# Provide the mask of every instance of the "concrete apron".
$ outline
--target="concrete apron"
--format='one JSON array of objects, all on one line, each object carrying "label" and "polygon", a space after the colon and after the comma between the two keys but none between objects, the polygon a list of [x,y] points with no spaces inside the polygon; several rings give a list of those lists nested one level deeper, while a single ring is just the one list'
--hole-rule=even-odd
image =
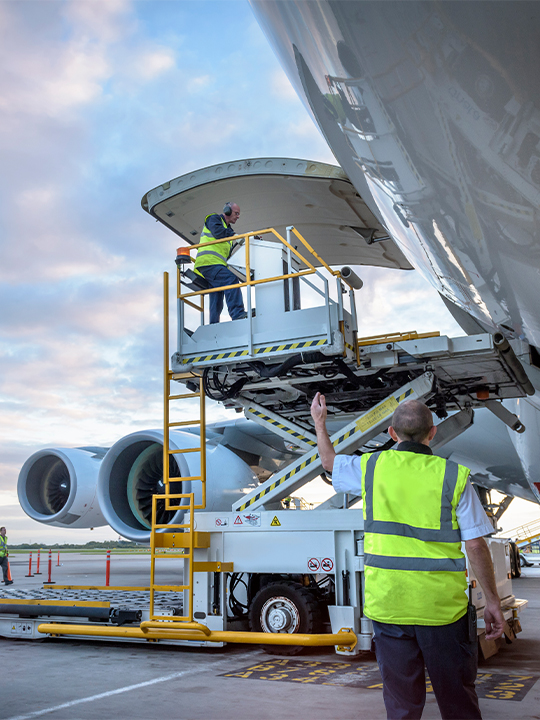
[{"label": "concrete apron", "polygon": [[[324,649],[310,650],[299,656],[287,657],[269,655],[256,647],[231,645],[219,650],[178,648],[149,643],[142,644],[87,640],[46,639],[42,642],[0,639],[0,648],[7,672],[0,677],[0,718],[19,719],[45,716],[52,719],[94,718],[106,716],[129,717],[134,720],[159,717],[179,717],[185,720],[197,719],[274,720],[295,718],[299,715],[315,720],[371,720],[386,717],[375,657],[368,653],[353,659],[344,658]],[[484,719],[537,718],[540,698],[540,568],[524,568],[522,579],[515,580],[515,595],[530,600],[522,619],[523,631],[514,643],[502,647],[498,654],[480,663],[477,687]],[[78,556],[65,554],[53,579],[62,584],[105,584],[105,558],[98,556]],[[111,585],[143,584],[147,582],[148,557],[112,556]],[[42,592],[43,577],[23,578],[29,568],[15,554],[10,557],[14,584],[0,593],[4,597],[35,597]],[[429,684],[424,718],[441,718]]]}]

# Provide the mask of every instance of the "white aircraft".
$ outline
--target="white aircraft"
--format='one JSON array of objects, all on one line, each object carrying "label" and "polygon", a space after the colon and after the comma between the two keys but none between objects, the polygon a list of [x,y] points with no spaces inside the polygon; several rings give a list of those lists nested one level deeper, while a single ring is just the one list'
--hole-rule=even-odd
[{"label": "white aircraft", "polygon": [[534,499],[540,502],[540,369],[540,249],[538,222],[540,203],[540,82],[536,69],[539,61],[540,5],[536,2],[335,1],[331,0],[287,2],[251,0],[252,8],[289,77],[354,187],[409,261],[439,291],[448,308],[467,333],[500,332],[513,344],[537,393],[524,400],[506,401],[507,407],[518,415],[528,431],[510,435]]},{"label": "white aircraft", "polygon": [[[262,158],[225,163],[184,175],[146,193],[142,207],[188,243],[197,243],[207,208],[220,208],[224,198],[241,198],[243,228],[300,227],[316,251],[336,265],[371,265],[418,270],[438,289],[449,310],[467,334],[488,333],[508,339],[525,372],[530,394],[503,402],[527,429],[516,434],[487,410],[478,410],[473,427],[441,448],[439,453],[471,468],[476,485],[540,503],[540,309],[537,297],[540,257],[536,225],[540,196],[540,86],[536,73],[540,24],[540,7],[537,3],[485,2],[291,2],[252,0],[252,7],[297,90],[327,140],[341,167],[284,158]],[[34,454],[21,469],[18,491],[22,507],[34,520],[58,526],[87,527],[108,523],[122,536],[141,541],[148,539],[150,497],[161,488],[161,432],[147,431],[123,438],[111,448],[47,449]],[[226,510],[251,487],[302,454],[299,449],[244,418],[208,426],[209,510]],[[308,421],[307,402],[296,401],[295,411]],[[177,433],[174,440],[180,448],[190,433]],[[181,475],[196,475],[197,467],[189,465]],[[235,481],[221,482],[227,474]]]}]

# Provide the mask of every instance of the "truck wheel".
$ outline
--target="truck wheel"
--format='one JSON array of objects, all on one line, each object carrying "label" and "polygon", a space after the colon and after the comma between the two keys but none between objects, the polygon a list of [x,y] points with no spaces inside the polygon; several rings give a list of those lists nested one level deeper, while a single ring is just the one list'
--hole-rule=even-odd
[{"label": "truck wheel", "polygon": [[[313,594],[297,583],[289,582],[282,582],[268,585],[262,588],[255,596],[249,610],[250,627],[253,631],[260,632],[283,633],[316,633],[321,632],[322,627],[320,607]],[[304,646],[274,645],[263,645],[263,650],[271,654],[284,655],[295,655],[302,652]]]},{"label": "truck wheel", "polygon": [[520,578],[521,574],[520,553],[516,543],[512,542],[510,544],[510,558],[511,572],[512,578]]}]

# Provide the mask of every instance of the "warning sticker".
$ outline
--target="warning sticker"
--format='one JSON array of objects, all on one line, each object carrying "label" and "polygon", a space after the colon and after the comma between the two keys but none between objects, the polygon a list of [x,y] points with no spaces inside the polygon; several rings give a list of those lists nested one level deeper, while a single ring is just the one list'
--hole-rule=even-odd
[{"label": "warning sticker", "polygon": [[398,407],[398,403],[394,397],[390,397],[382,403],[363,415],[356,423],[357,426],[361,432],[365,432],[370,428],[394,412],[394,410]]},{"label": "warning sticker", "polygon": [[228,526],[229,522],[228,518],[216,518],[215,521],[215,526],[217,527],[221,527]]},{"label": "warning sticker", "polygon": [[274,517],[270,525],[274,527],[281,526],[281,524],[277,516],[274,516]]},{"label": "warning sticker", "polygon": [[30,623],[24,622],[18,622],[11,625],[11,634],[24,635],[32,635],[32,627]]},{"label": "warning sticker", "polygon": [[307,558],[307,568],[309,572],[313,573],[318,572],[329,573],[333,572],[334,568],[334,559],[329,557],[321,558],[313,557]]},{"label": "warning sticker", "polygon": [[261,517],[260,513],[249,513],[245,514],[237,515],[232,525],[239,526],[258,527],[261,523]]}]

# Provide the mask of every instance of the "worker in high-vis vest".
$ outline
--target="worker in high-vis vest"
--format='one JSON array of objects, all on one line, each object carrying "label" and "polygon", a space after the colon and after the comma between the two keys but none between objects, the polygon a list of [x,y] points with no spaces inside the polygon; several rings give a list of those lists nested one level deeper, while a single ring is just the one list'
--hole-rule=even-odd
[{"label": "worker in high-vis vest", "polygon": [[[239,283],[238,279],[227,266],[227,262],[234,247],[233,241],[226,239],[235,235],[232,225],[240,218],[240,208],[235,202],[227,202],[224,207],[223,214],[211,214],[206,217],[199,243],[207,243],[223,238],[223,242],[198,249],[194,267],[194,271],[205,279],[210,288],[219,288]],[[219,322],[225,298],[229,314],[232,320],[243,319],[247,317],[240,288],[228,288],[230,289],[210,293],[210,324],[214,324]]]},{"label": "worker in high-vis vest", "polygon": [[421,718],[426,698],[425,666],[428,672],[442,718],[465,720],[481,717],[475,686],[477,667],[477,641],[474,609],[469,607],[467,593],[466,560],[460,543],[464,542],[469,561],[484,593],[484,616],[487,640],[501,637],[504,625],[490,551],[483,537],[495,532],[469,480],[469,469],[434,455],[428,446],[436,432],[431,412],[425,404],[415,400],[403,402],[395,409],[389,434],[397,444],[395,449],[364,454],[360,456],[336,455],[326,429],[326,404],[324,396],[317,392],[311,407],[323,469],[331,474],[335,492],[353,493],[362,497],[364,522],[364,613],[373,623],[375,650],[383,681],[383,696],[388,718]]},{"label": "worker in high-vis vest", "polygon": [[0,567],[2,568],[3,576],[3,581],[6,586],[14,583],[10,578],[9,580],[8,563],[7,536],[5,527],[0,527]]}]

